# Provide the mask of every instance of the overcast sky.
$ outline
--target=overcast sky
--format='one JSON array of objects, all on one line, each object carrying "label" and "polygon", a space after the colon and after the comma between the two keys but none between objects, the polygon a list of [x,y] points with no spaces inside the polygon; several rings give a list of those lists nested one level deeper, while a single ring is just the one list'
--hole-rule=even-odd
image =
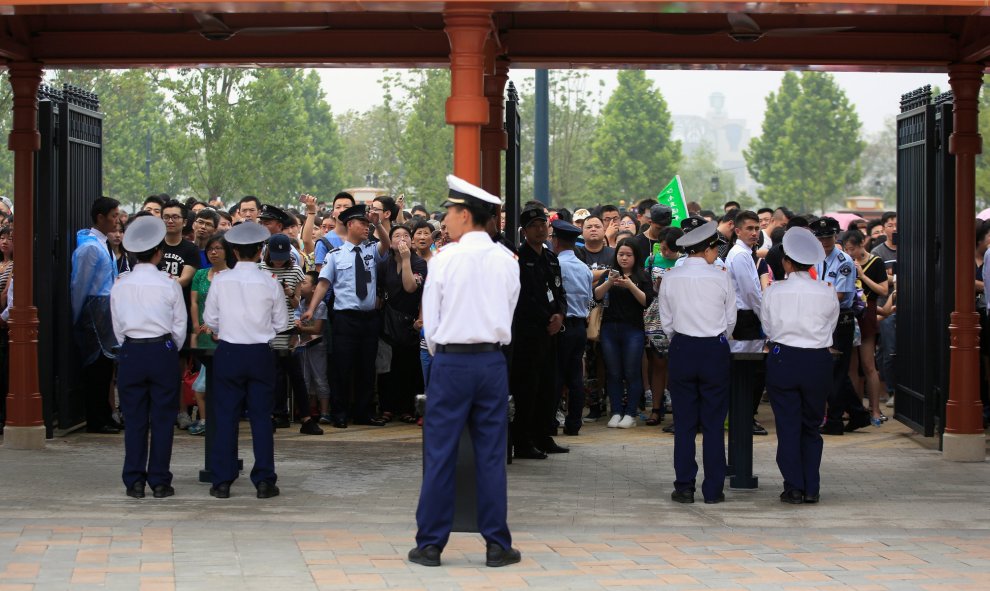
[{"label": "overcast sky", "polygon": [[[648,76],[657,81],[673,115],[705,115],[709,108],[708,98],[714,91],[726,95],[725,110],[729,117],[746,119],[752,135],[759,135],[767,95],[778,89],[783,72],[773,71],[664,71],[649,71]],[[927,84],[937,86],[943,91],[948,89],[947,74],[846,73],[833,74],[856,108],[866,133],[879,131],[885,118],[898,114],[900,95]],[[371,105],[380,103],[381,90],[378,82],[382,69],[337,69],[320,69],[329,101],[335,115],[351,109],[363,111]],[[597,93],[597,80],[604,80],[603,96],[605,100],[615,87],[615,70],[588,70],[594,81],[588,87]],[[533,75],[533,70],[514,70],[510,77],[518,86],[522,80]]]}]

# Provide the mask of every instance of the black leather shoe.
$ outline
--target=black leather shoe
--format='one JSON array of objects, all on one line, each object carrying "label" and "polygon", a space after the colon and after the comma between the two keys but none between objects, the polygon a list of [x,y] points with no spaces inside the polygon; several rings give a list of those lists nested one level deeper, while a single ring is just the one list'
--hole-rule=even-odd
[{"label": "black leather shoe", "polygon": [[272,418],[276,428],[288,428],[292,425],[288,417],[289,416],[280,416],[282,415]]},{"label": "black leather shoe", "polygon": [[825,425],[820,428],[820,433],[824,435],[828,435],[839,436],[843,435],[845,430],[841,422],[837,422],[839,423],[829,421]]},{"label": "black leather shoe", "polygon": [[780,496],[781,502],[789,504],[804,504],[804,495],[802,491],[795,489],[791,489],[789,490],[785,490]]},{"label": "black leather shoe", "polygon": [[682,491],[674,490],[671,494],[671,499],[675,502],[687,504],[690,504],[694,503],[694,491]]},{"label": "black leather shoe", "polygon": [[161,484],[153,487],[153,498],[166,498],[174,495],[176,490],[170,485]]},{"label": "black leather shoe", "polygon": [[706,504],[717,504],[721,503],[725,501],[725,497],[724,493],[720,493],[718,497],[714,499],[705,499],[704,502]]},{"label": "black leather shoe", "polygon": [[819,503],[820,499],[820,494],[813,495],[804,495],[803,500],[804,504],[814,504]]},{"label": "black leather shoe", "polygon": [[104,425],[97,427],[91,427],[87,426],[86,433],[109,434],[119,434],[120,430],[109,425]]},{"label": "black leather shoe", "polygon": [[346,429],[348,426],[346,419],[336,419],[336,418],[332,420],[332,427],[339,429]]},{"label": "black leather shoe", "polygon": [[134,498],[140,499],[145,497],[145,481],[137,481],[129,488],[126,491],[127,496]]},{"label": "black leather shoe", "polygon": [[379,418],[372,418],[371,417],[364,419],[357,419],[352,422],[356,425],[379,426],[378,427],[384,426],[388,423],[386,420]]},{"label": "black leather shoe", "polygon": [[209,492],[212,497],[224,499],[229,498],[230,494],[230,482],[224,482],[218,484],[211,487]]},{"label": "black leather shoe", "polygon": [[662,432],[667,433],[673,434],[675,431],[675,427],[673,423],[669,425],[662,428]]},{"label": "black leather shoe", "polygon": [[559,445],[550,438],[545,442],[535,447],[547,454],[556,454],[569,453],[570,449]]},{"label": "black leather shoe", "polygon": [[310,420],[303,422],[300,428],[300,433],[307,435],[323,435],[324,433],[323,429],[319,427],[317,420],[311,418]]},{"label": "black leather shoe", "polygon": [[871,425],[869,414],[862,414],[851,417],[849,421],[845,426],[844,430],[847,432],[851,432],[861,428],[866,427]]},{"label": "black leather shoe", "polygon": [[280,495],[280,490],[275,484],[266,481],[260,482],[257,487],[257,498],[264,499],[274,497]]},{"label": "black leather shoe", "polygon": [[565,427],[563,430],[563,434],[566,436],[578,436],[579,434],[579,429],[570,429]]},{"label": "black leather shoe", "polygon": [[120,430],[124,430],[124,424],[114,420],[112,418],[108,424],[109,427],[114,428]]},{"label": "black leather shoe", "polygon": [[519,459],[538,459],[542,460],[547,458],[547,454],[539,450],[534,447],[530,446],[531,447],[515,448],[514,458]]},{"label": "black leather shoe", "polygon": [[521,553],[517,550],[513,548],[504,549],[498,543],[489,543],[487,547],[486,558],[486,566],[491,567],[502,567],[520,562],[521,558]]},{"label": "black leather shoe", "polygon": [[757,435],[764,436],[768,435],[768,432],[765,427],[761,424],[755,419],[753,420],[752,433],[753,435]]},{"label": "black leather shoe", "polygon": [[441,553],[440,549],[434,545],[429,545],[421,548],[416,547],[409,551],[408,556],[410,562],[429,567],[436,567],[441,565],[440,557]]}]

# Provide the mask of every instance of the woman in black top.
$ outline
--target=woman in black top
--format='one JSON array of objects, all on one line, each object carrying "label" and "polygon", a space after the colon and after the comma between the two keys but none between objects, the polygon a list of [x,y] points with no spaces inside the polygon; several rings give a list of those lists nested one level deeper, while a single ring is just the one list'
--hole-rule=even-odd
[{"label": "woman in black top", "polygon": [[391,345],[392,353],[390,372],[382,375],[379,384],[382,418],[389,422],[398,414],[403,422],[414,423],[414,396],[423,391],[423,381],[419,352],[419,331],[413,328],[413,324],[419,315],[424,283],[427,273],[427,262],[413,251],[411,233],[405,225],[394,225],[390,231],[391,248],[386,259],[379,264],[378,272],[380,296],[383,300],[383,339]]},{"label": "woman in black top", "polygon": [[[643,269],[644,256],[635,245],[632,239],[626,238],[618,243],[611,271],[602,277],[594,292],[595,301],[605,302],[601,328],[600,342],[606,370],[606,391],[610,399],[611,415],[608,427],[628,428],[635,426],[640,398],[643,394],[642,361],[645,345],[645,335],[643,313],[655,296],[652,286],[652,282]],[[625,405],[623,402],[623,381],[627,384]]]}]

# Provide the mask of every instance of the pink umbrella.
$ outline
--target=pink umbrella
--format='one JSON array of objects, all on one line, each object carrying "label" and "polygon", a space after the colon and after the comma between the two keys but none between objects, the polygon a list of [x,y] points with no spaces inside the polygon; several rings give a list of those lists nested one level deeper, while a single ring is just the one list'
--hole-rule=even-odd
[{"label": "pink umbrella", "polygon": [[862,217],[856,214],[837,212],[833,212],[829,213],[826,213],[825,216],[835,218],[839,223],[840,227],[844,230],[848,229],[850,223],[856,221],[863,221]]},{"label": "pink umbrella", "polygon": [[990,219],[990,208],[989,208],[982,210],[976,217],[982,220],[986,220]]}]

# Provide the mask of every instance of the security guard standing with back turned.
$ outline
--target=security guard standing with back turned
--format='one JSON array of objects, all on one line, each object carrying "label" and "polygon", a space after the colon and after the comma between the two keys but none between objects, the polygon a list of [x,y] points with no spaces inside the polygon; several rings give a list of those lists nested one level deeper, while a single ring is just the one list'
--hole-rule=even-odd
[{"label": "security guard standing with back turned", "polygon": [[782,502],[792,504],[817,503],[819,499],[820,481],[819,471],[823,447],[819,426],[831,388],[833,362],[829,349],[839,316],[839,305],[835,290],[825,283],[811,278],[808,270],[825,259],[825,252],[819,240],[808,229],[797,227],[788,230],[783,237],[783,264],[788,280],[772,284],[764,295],[761,317],[762,326],[771,343],[767,363],[766,385],[775,417],[778,444],[777,463],[784,480],[784,490],[780,497]]},{"label": "security guard standing with back turned", "polygon": [[275,354],[270,345],[277,332],[288,324],[284,293],[280,284],[257,266],[264,241],[271,236],[265,227],[253,222],[245,222],[233,227],[223,238],[231,245],[237,260],[235,267],[216,276],[210,287],[203,316],[204,323],[219,337],[213,364],[214,415],[209,418],[215,429],[211,442],[212,474],[213,484],[209,493],[216,498],[229,498],[231,484],[238,477],[237,456],[238,424],[245,407],[250,421],[255,462],[250,475],[259,498],[269,498],[279,495],[274,463],[274,445],[271,421],[276,385]]},{"label": "security guard standing with back turned", "polygon": [[717,224],[712,220],[677,239],[677,245],[683,247],[688,256],[683,265],[669,270],[660,285],[659,300],[659,315],[664,330],[670,338],[669,353],[669,389],[674,410],[675,439],[674,458],[676,479],[671,499],[680,503],[693,503],[697,470],[695,439],[700,419],[703,436],[703,460],[705,475],[702,487],[705,504],[724,502],[723,490],[726,468],[725,447],[723,426],[728,412],[730,373],[730,354],[727,335],[732,333],[736,320],[736,294],[730,275],[713,266],[722,240],[717,230]]},{"label": "security guard standing with back turned", "polygon": [[151,484],[154,498],[165,498],[174,494],[170,469],[176,408],[178,404],[180,377],[178,369],[178,350],[184,342],[187,321],[181,286],[156,268],[163,255],[162,247],[166,232],[165,224],[159,217],[145,216],[136,219],[128,228],[123,240],[124,249],[135,254],[138,263],[131,272],[123,274],[110,291],[110,303],[114,333],[121,345],[117,382],[121,408],[126,418],[124,465],[122,475],[127,495],[134,498],[144,498],[146,483]]},{"label": "security guard standing with back turned", "polygon": [[430,374],[424,428],[424,464],[422,487],[416,514],[417,527],[416,546],[408,554],[409,561],[425,566],[438,566],[453,524],[455,495],[454,474],[460,436],[466,425],[469,429],[476,460],[478,527],[487,544],[486,566],[499,567],[520,562],[520,553],[511,547],[511,536],[507,523],[507,492],[506,459],[509,390],[505,358],[500,349],[512,340],[511,323],[519,292],[519,269],[511,251],[492,241],[485,227],[501,202],[499,198],[450,174],[445,224],[454,243],[443,247],[431,261],[422,301],[424,333],[429,352],[435,355]]},{"label": "security guard standing with back turned", "polygon": [[[833,335],[832,347],[841,353],[834,364],[832,376],[832,390],[828,399],[827,418],[821,432],[828,435],[842,435],[846,432],[870,425],[870,414],[863,406],[860,398],[853,388],[849,374],[850,361],[854,350],[853,344],[856,321],[853,310],[856,288],[855,283],[857,275],[854,263],[850,257],[836,247],[836,236],[839,232],[839,223],[832,217],[823,217],[810,224],[810,229],[823,247],[826,258],[815,266],[819,280],[834,288],[840,310],[838,322]],[[843,425],[842,415],[848,411],[849,419],[848,425]]]}]

